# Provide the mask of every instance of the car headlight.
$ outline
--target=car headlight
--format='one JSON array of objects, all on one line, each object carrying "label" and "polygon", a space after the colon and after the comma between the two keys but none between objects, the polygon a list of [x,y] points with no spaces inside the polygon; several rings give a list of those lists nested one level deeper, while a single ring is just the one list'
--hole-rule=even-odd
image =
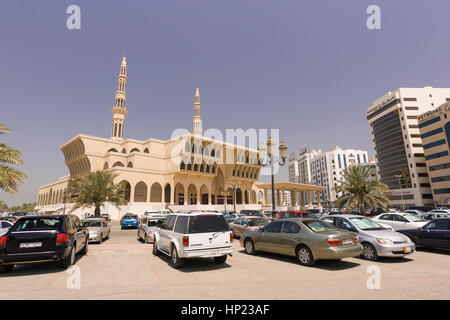
[{"label": "car headlight", "polygon": [[411,239],[407,236],[406,237],[406,242],[409,243],[413,243]]},{"label": "car headlight", "polygon": [[377,238],[376,240],[379,244],[386,245],[393,245],[393,241],[392,241],[388,239]]}]

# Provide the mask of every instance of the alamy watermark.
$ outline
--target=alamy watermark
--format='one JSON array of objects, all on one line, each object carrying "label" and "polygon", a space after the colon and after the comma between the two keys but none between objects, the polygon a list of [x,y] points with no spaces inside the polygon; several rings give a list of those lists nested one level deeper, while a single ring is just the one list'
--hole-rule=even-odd
[{"label": "alamy watermark", "polygon": [[75,265],[72,265],[65,271],[70,275],[67,279],[66,284],[67,288],[71,290],[74,289],[80,289],[81,287],[81,268]]},{"label": "alamy watermark", "polygon": [[70,15],[68,16],[66,21],[66,25],[69,30],[77,30],[81,29],[81,8],[77,5],[71,5],[67,7],[66,12],[66,13]]},{"label": "alamy watermark", "polygon": [[381,288],[381,270],[378,266],[374,265],[367,266],[366,273],[370,274],[366,282],[366,285],[369,290],[380,290]]}]

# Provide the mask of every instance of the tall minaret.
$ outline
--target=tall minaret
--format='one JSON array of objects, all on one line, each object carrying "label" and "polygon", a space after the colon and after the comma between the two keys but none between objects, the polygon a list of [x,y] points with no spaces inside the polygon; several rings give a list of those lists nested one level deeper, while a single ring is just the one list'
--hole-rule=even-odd
[{"label": "tall minaret", "polygon": [[118,89],[115,94],[115,105],[111,109],[112,115],[113,113],[112,124],[111,139],[118,140],[123,140],[124,127],[125,117],[127,115],[128,111],[125,106],[126,98],[127,69],[126,57],[124,56],[120,67],[120,71],[118,77]]},{"label": "tall minaret", "polygon": [[200,97],[199,88],[196,88],[196,90],[194,98],[194,109],[193,126],[192,133],[196,135],[202,135],[202,121],[200,115],[200,105],[201,107],[200,101]]}]

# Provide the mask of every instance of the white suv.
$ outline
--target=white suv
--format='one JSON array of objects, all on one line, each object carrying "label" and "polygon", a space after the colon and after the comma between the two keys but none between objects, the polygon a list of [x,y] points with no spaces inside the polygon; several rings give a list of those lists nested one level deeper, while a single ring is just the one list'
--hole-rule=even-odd
[{"label": "white suv", "polygon": [[228,224],[221,213],[211,212],[193,212],[189,213],[177,213],[169,214],[162,225],[154,232],[153,254],[157,255],[161,252],[171,257],[171,265],[175,268],[180,268],[187,258],[213,258],[216,263],[224,263],[229,255],[233,254],[233,236]]}]

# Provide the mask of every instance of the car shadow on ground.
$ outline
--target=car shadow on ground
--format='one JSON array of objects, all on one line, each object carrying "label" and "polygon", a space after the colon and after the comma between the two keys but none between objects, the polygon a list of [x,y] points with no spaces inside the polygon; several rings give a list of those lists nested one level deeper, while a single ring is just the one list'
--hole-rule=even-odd
[{"label": "car shadow on ground", "polygon": [[[216,264],[212,259],[206,258],[193,258],[191,259],[187,259],[184,264],[180,269],[174,269],[185,273],[200,272],[218,270],[229,268],[232,267],[226,263],[220,264]],[[171,268],[170,263],[170,257],[164,254],[160,253],[157,258],[159,258],[166,262]]]},{"label": "car shadow on ground", "polygon": [[[59,266],[58,262],[47,262],[43,263],[27,264],[19,265],[15,265],[14,269],[12,272],[0,274],[0,278],[7,278],[35,275],[46,274],[59,273],[66,272],[67,269]],[[79,260],[83,258],[83,254],[77,254],[75,257],[75,266]]]},{"label": "car shadow on ground", "polygon": [[422,252],[433,253],[445,255],[450,255],[450,249],[444,249],[430,248],[422,247],[418,247],[415,249],[419,252]]},{"label": "car shadow on ground", "polygon": [[409,262],[414,260],[410,258],[405,256],[403,257],[378,257],[378,259],[374,261],[366,260],[360,257],[358,257],[356,258],[367,262],[382,263],[387,263],[385,264],[394,263],[404,263]]},{"label": "car shadow on ground", "polygon": [[[322,269],[322,270],[335,271],[344,270],[360,266],[360,264],[344,260],[320,260],[311,268]],[[256,255],[257,257],[285,262],[295,264],[301,267],[296,257],[266,252],[257,252]],[[240,250],[239,253],[246,254],[244,250]]]}]

